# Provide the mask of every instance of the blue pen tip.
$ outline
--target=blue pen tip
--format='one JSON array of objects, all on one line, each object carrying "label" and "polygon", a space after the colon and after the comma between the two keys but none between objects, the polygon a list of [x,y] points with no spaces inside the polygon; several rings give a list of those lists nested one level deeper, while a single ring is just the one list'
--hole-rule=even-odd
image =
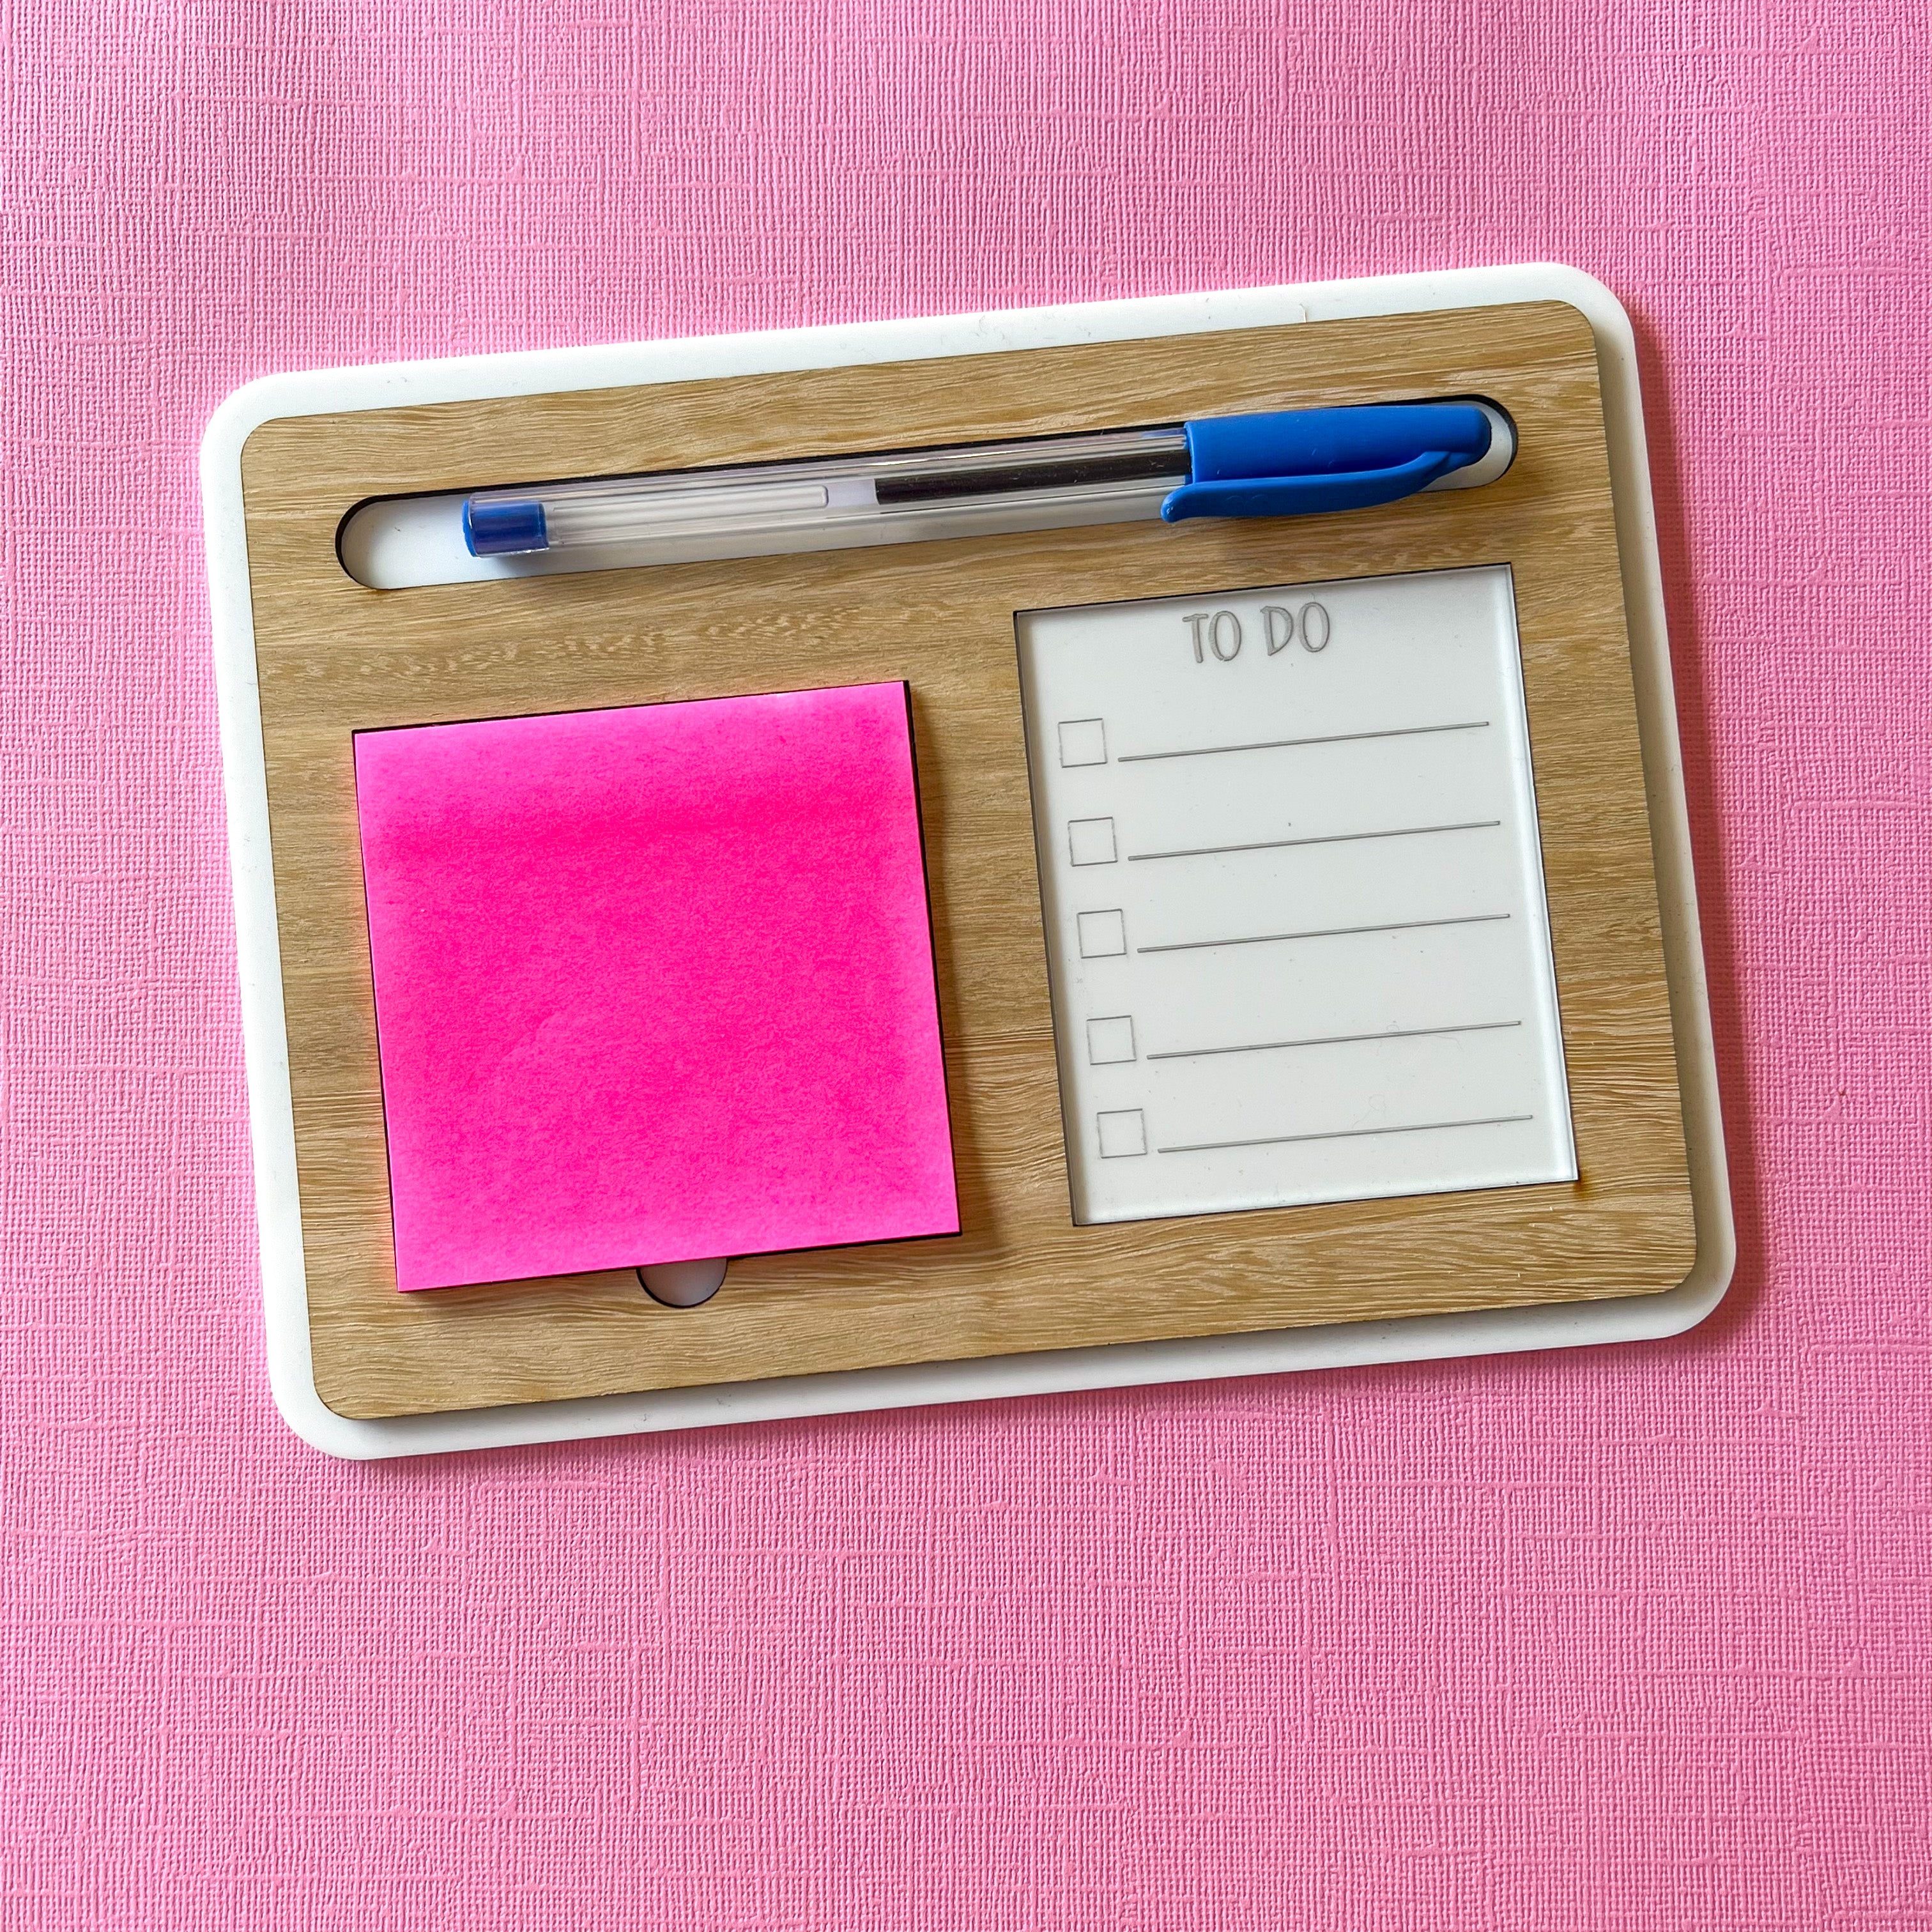
[{"label": "blue pen tip", "polygon": [[465,544],[471,555],[478,557],[544,551],[548,548],[547,526],[542,504],[533,500],[481,500],[472,498],[464,501],[461,520]]}]

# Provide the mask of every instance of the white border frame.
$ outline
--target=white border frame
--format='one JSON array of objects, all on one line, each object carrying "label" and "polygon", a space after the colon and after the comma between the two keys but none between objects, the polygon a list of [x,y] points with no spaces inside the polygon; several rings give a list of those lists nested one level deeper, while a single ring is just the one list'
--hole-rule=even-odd
[{"label": "white border frame", "polygon": [[[206,429],[200,454],[271,1386],[280,1413],[304,1441],[332,1456],[365,1459],[981,1399],[1652,1339],[1684,1330],[1712,1312],[1730,1281],[1736,1250],[1634,338],[1627,314],[1603,284],[1567,266],[1538,264],[587,349],[528,352],[271,376],[247,385],[224,402]],[[314,1382],[240,470],[244,443],[262,423],[284,417],[931,358],[1540,300],[1569,302],[1591,322],[1598,344],[1698,1234],[1695,1264],[1677,1288],[1629,1298],[1019,1354],[375,1420],[352,1420],[327,1408]]]}]

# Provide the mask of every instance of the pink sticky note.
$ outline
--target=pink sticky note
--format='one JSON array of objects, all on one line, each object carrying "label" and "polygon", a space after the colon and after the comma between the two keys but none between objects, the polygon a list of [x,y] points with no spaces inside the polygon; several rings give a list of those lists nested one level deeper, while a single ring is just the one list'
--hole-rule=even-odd
[{"label": "pink sticky note", "polygon": [[358,734],[356,782],[368,904],[399,1288],[410,1289],[954,1232],[958,1226],[906,686],[894,683]]}]

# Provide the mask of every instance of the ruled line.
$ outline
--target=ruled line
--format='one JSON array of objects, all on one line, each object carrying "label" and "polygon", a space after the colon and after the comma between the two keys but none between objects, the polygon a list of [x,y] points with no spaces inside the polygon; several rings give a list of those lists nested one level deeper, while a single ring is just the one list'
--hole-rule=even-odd
[{"label": "ruled line", "polygon": [[1258,851],[1324,845],[1331,843],[1352,842],[1498,828],[1503,821],[1490,820],[1255,842],[1203,848],[1188,848],[1127,855],[1130,862],[1242,854]]},{"label": "ruled line", "polygon": [[1407,1040],[1519,1028],[1524,1022],[1516,1019],[1507,1022],[1474,1023],[1440,1027],[1315,1037],[1246,1045],[1150,1052],[1144,1056],[1150,1062],[1377,1041]]},{"label": "ruled line", "polygon": [[1324,735],[1285,740],[1264,741],[1118,755],[1115,763],[1144,762],[1277,748],[1290,748],[1464,731],[1488,728],[1492,721],[1481,720],[1430,726],[1393,728],[1348,734]]},{"label": "ruled line", "polygon": [[1136,947],[1136,954],[1146,955],[1250,944],[1283,942],[1449,927],[1508,921],[1513,915],[1507,914],[1467,916],[1447,919],[1404,922],[1342,928],[1333,928],[1183,942],[1170,942]]},{"label": "ruled line", "polygon": [[1534,1120],[1534,1114],[1498,1117],[1232,1141],[1163,1147],[1156,1149],[1161,1154],[1226,1150],[1270,1146],[1526,1123]]}]

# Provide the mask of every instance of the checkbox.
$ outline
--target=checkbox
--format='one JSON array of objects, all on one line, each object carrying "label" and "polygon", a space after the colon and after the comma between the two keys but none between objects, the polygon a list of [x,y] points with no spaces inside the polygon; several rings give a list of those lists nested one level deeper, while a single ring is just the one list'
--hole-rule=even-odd
[{"label": "checkbox", "polygon": [[1070,820],[1068,830],[1071,863],[1076,867],[1111,864],[1118,860],[1114,821],[1111,818]]},{"label": "checkbox", "polygon": [[1061,722],[1058,727],[1060,764],[1063,768],[1105,764],[1108,760],[1103,721],[1097,718]]},{"label": "checkbox", "polygon": [[1123,1016],[1091,1018],[1086,1023],[1090,1066],[1110,1065],[1134,1061],[1137,1057],[1132,1018]]},{"label": "checkbox", "polygon": [[1138,1108],[1100,1112],[1096,1117],[1100,1151],[1103,1160],[1144,1156],[1148,1151],[1144,1112]]},{"label": "checkbox", "polygon": [[1120,908],[1079,914],[1077,917],[1080,957],[1089,959],[1123,956],[1126,951],[1123,911]]}]

